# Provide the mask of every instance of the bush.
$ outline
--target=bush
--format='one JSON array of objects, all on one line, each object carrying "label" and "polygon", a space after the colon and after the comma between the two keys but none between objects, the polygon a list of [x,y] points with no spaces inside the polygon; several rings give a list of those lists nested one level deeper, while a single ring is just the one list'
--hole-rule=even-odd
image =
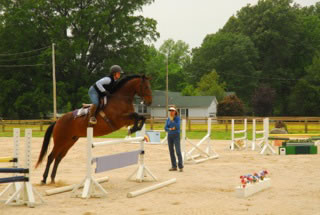
[{"label": "bush", "polygon": [[252,99],[252,103],[254,114],[254,115],[259,116],[268,116],[272,115],[274,103],[275,101],[275,94],[276,96],[275,90],[270,87],[267,85],[262,85],[256,89],[253,95]]},{"label": "bush", "polygon": [[235,95],[228,95],[230,96],[226,96],[218,105],[217,110],[217,115],[220,116],[242,116],[245,114],[244,105],[242,101]]}]

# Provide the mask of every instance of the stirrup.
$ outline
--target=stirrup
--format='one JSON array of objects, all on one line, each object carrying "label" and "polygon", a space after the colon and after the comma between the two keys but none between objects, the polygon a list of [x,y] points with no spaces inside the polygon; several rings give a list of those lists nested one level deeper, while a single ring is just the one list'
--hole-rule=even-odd
[{"label": "stirrup", "polygon": [[90,124],[95,125],[97,122],[96,118],[94,117],[90,117],[89,122]]}]

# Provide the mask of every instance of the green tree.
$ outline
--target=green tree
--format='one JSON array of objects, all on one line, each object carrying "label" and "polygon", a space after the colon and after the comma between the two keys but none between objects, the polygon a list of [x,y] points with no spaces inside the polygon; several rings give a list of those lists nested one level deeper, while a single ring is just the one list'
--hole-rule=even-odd
[{"label": "green tree", "polygon": [[[145,41],[154,41],[159,35],[156,31],[156,20],[137,15],[136,11],[141,10],[144,5],[152,3],[154,0],[120,1],[91,1],[87,0],[81,1],[66,1],[26,0],[24,1],[3,1],[0,7],[0,53],[13,53],[22,52],[48,46],[56,42],[56,56],[57,86],[64,86],[57,89],[58,110],[70,109],[69,101],[73,108],[80,106],[87,94],[86,89],[98,79],[108,74],[109,67],[113,64],[120,64],[127,73],[145,72],[146,57],[149,47],[145,45]],[[45,64],[49,66],[35,67],[4,68],[0,66],[0,83],[7,85],[10,92],[6,90],[0,92],[0,98],[12,98],[1,104],[0,115],[7,117],[18,117],[23,118],[39,116],[27,114],[28,112],[43,113],[51,112],[52,100],[51,49],[45,49],[38,52],[27,54],[7,56],[0,56],[0,65]],[[37,100],[30,100],[32,92],[38,92],[43,95],[45,102],[40,103],[49,105],[39,105]],[[14,103],[23,105],[27,112],[20,112],[20,107]],[[16,101],[17,97],[23,97]],[[9,78],[15,80],[10,82]]]},{"label": "green tree", "polygon": [[312,64],[306,68],[306,76],[302,79],[298,81],[294,87],[292,92],[289,98],[289,108],[291,115],[304,116],[320,116],[319,108],[320,106],[320,84],[319,86],[320,80],[320,54],[318,53],[313,59]]},{"label": "green tree", "polygon": [[186,85],[182,91],[182,95],[185,96],[197,96],[197,92],[194,86],[190,84],[189,84],[187,85]]},{"label": "green tree", "polygon": [[257,71],[261,71],[256,79],[271,86],[277,93],[276,107],[277,113],[285,115],[288,114],[288,99],[294,85],[289,82],[283,82],[282,79],[289,80],[302,78],[305,73],[304,68],[309,65],[316,50],[319,50],[320,40],[320,36],[319,32],[320,28],[319,15],[319,3],[314,6],[303,8],[297,4],[294,4],[292,0],[259,0],[257,5],[248,5],[240,10],[236,16],[231,17],[221,31],[224,32],[239,33],[248,36],[252,41],[257,49],[259,54],[259,58],[255,66]]},{"label": "green tree", "polygon": [[202,44],[201,47],[193,50],[193,58],[191,64],[187,65],[186,71],[190,79],[194,84],[200,81],[202,76],[210,73],[214,68],[219,75],[221,81],[226,83],[226,90],[236,92],[243,100],[248,101],[254,88],[255,88],[257,81],[255,78],[247,78],[250,77],[255,77],[257,73],[255,69],[255,62],[258,58],[258,54],[257,51],[249,37],[239,34],[221,32],[216,34],[207,35]]},{"label": "green tree", "polygon": [[197,84],[196,93],[201,96],[214,96],[216,97],[218,101],[220,101],[224,98],[225,94],[225,83],[220,83],[219,80],[219,76],[215,70],[214,70],[208,74],[204,75],[201,79]]},{"label": "green tree", "polygon": [[153,89],[166,90],[166,68],[168,63],[169,89],[171,91],[180,91],[186,86],[185,79],[185,74],[183,69],[184,65],[190,62],[190,57],[189,48],[188,44],[180,40],[176,41],[169,39],[162,44],[158,50],[153,47],[149,47],[149,56],[146,64],[146,68],[147,74],[152,77],[152,85]]}]

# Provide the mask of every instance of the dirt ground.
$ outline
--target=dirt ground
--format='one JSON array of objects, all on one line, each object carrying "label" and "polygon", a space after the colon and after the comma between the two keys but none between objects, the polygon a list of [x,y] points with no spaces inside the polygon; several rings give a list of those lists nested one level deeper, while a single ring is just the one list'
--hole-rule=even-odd
[{"label": "dirt ground", "polygon": [[[131,166],[124,168],[110,171],[95,175],[96,178],[109,176],[111,180],[101,185],[108,191],[108,196],[104,198],[93,198],[89,199],[71,198],[70,192],[46,197],[43,191],[59,186],[79,183],[85,177],[86,139],[80,139],[67,155],[61,163],[57,174],[56,185],[39,186],[46,160],[38,169],[32,169],[32,184],[43,196],[47,203],[31,208],[23,206],[7,206],[0,202],[0,215],[56,215],[65,214],[69,215],[132,214],[220,214],[262,214],[271,215],[275,214],[306,215],[313,215],[320,214],[320,155],[296,155],[286,156],[272,155],[268,156],[247,150],[230,152],[229,147],[230,141],[212,141],[215,150],[220,155],[219,159],[207,161],[196,165],[187,163],[183,172],[169,172],[170,164],[167,145],[146,145],[145,163],[160,182],[176,177],[178,182],[169,186],[134,198],[126,198],[127,193],[156,183],[157,182],[147,182],[139,183],[125,179],[135,170],[136,166]],[[240,184],[239,175],[253,173],[264,169],[269,170],[272,184],[271,188],[244,199],[235,197],[234,189]],[[105,146],[94,149],[94,155],[109,154],[134,150],[140,147],[136,144],[122,144],[111,146]],[[0,138],[0,157],[11,155],[13,149],[12,138]],[[32,161],[34,165],[38,157],[42,142],[42,138],[32,138]],[[0,184],[0,191],[4,189],[7,184]],[[11,176],[2,173],[2,177]],[[5,167],[2,162],[0,167]],[[20,154],[24,155],[22,149]],[[102,139],[95,139],[96,142]]]}]

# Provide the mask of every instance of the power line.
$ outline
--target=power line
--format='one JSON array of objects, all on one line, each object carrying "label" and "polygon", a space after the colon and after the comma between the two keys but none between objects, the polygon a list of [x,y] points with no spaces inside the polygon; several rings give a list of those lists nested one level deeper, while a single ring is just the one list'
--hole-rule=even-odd
[{"label": "power line", "polygon": [[0,62],[10,62],[14,61],[27,59],[39,56],[43,54],[44,53],[40,53],[40,54],[33,55],[19,58],[9,59],[0,59]]},{"label": "power line", "polygon": [[285,81],[297,81],[301,79],[289,79],[281,78],[265,77],[261,77],[246,75],[232,74],[224,72],[219,72],[218,71],[218,75],[220,73],[220,74],[222,73],[226,75],[232,76],[245,77],[255,79],[266,80],[270,80]]},{"label": "power line", "polygon": [[0,56],[11,56],[23,54],[30,53],[46,49],[52,46],[45,46],[47,47],[43,47],[41,48],[32,50],[23,52],[11,53],[0,53]]},{"label": "power line", "polygon": [[0,65],[0,68],[10,68],[25,67],[31,67],[44,66],[48,66],[51,64],[34,64],[32,65]]}]

